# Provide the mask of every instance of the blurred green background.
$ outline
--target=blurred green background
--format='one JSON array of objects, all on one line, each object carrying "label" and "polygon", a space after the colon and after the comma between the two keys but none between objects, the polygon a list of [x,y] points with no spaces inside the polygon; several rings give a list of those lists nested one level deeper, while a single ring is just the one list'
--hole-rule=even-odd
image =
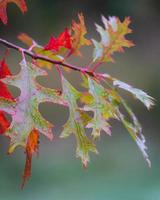
[{"label": "blurred green background", "polygon": [[[139,119],[143,127],[143,132],[145,136],[149,154],[152,162],[152,168],[149,169],[136,145],[131,139],[126,130],[117,122],[113,122],[112,137],[108,137],[103,132],[101,138],[97,143],[99,152],[99,156],[91,155],[91,160],[88,169],[84,170],[81,165],[80,160],[75,159],[75,143],[74,136],[65,140],[59,138],[61,127],[67,119],[68,115],[67,109],[56,105],[48,104],[44,104],[40,106],[40,110],[47,119],[55,124],[55,140],[51,143],[41,136],[40,149],[38,158],[34,157],[33,162],[32,176],[22,192],[20,188],[21,177],[24,165],[25,157],[24,153],[19,149],[11,156],[6,156],[7,141],[1,137],[0,170],[0,200],[27,200],[31,199],[48,200],[151,200],[160,200],[160,141],[159,130],[160,108],[159,104],[160,94],[160,80],[159,76],[160,70],[160,1],[155,0],[69,0],[26,0],[28,7],[28,12],[23,16],[14,4],[9,4],[7,11],[8,11],[9,22],[7,27],[0,24],[0,36],[3,38],[15,43],[20,44],[16,38],[20,32],[24,32],[30,35],[42,45],[46,44],[51,34],[58,35],[66,26],[70,26],[72,19],[77,19],[77,12],[83,12],[86,19],[89,35],[98,38],[98,36],[95,32],[94,22],[101,23],[100,18],[101,14],[106,16],[115,15],[122,19],[126,16],[130,16],[132,21],[131,25],[133,32],[129,37],[137,45],[131,49],[126,49],[125,54],[115,54],[116,63],[104,65],[101,69],[120,79],[136,87],[141,88],[156,99],[156,107],[149,112],[145,109],[143,105],[127,96],[128,100]],[[38,80],[44,85],[52,87],[60,87],[59,80],[57,80],[57,73],[54,68],[50,73],[49,78]],[[15,73],[19,70],[18,63],[20,59],[16,52],[10,50],[10,56],[7,61],[13,73]],[[85,58],[69,60],[79,65],[83,65],[89,61],[92,51],[84,48]],[[67,77],[78,89],[77,80],[78,74],[74,72]],[[4,48],[0,46],[0,54],[2,55]],[[14,90],[15,94],[19,94],[19,90]]]}]

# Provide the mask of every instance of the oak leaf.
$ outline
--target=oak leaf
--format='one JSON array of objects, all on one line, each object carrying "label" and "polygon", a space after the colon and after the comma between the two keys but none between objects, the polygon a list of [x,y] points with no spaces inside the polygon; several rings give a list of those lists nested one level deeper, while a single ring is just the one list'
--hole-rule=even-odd
[{"label": "oak leaf", "polygon": [[53,35],[50,39],[49,42],[45,45],[44,50],[52,50],[58,52],[60,48],[72,49],[70,48],[72,48],[71,43],[71,38],[68,28],[66,28],[65,31],[60,34],[58,38],[55,38]]},{"label": "oak leaf", "polygon": [[92,128],[92,133],[91,133],[94,139],[95,138],[100,137],[100,134],[102,130],[108,134],[109,135],[111,135],[111,131],[110,129],[111,127],[108,121],[109,121],[109,119],[113,118],[117,119],[116,111],[113,104],[110,103],[108,99],[108,95],[104,87],[100,85],[97,81],[90,78],[91,77],[86,77],[87,81],[88,79],[89,94],[83,95],[82,95],[81,99],[82,103],[84,103],[85,104],[83,109],[86,111],[92,111],[94,114],[93,119],[90,120],[86,127],[87,128]]},{"label": "oak leaf", "polygon": [[[120,95],[117,90],[112,88],[112,90],[105,90],[108,92],[110,101],[114,106],[116,110],[116,111],[119,121],[121,121],[124,126],[125,127],[132,138],[136,143],[143,155],[149,166],[150,168],[151,164],[151,161],[150,163],[149,157],[146,150],[147,150],[147,148],[145,142],[145,138],[142,133],[142,128],[136,116],[126,102]],[[113,77],[112,77],[108,74],[103,74],[103,78],[104,76],[106,78],[105,82],[106,82],[108,86],[108,80],[112,82],[113,86],[115,86],[124,89],[132,94],[136,98],[142,102],[148,109],[152,107],[154,104],[154,99],[141,90],[133,87]],[[121,109],[119,108],[123,107],[124,108],[128,115],[129,116],[127,116],[121,112]]]},{"label": "oak leaf", "polygon": [[78,14],[79,22],[80,23],[78,23],[74,21],[72,23],[72,29],[73,33],[72,38],[72,52],[70,53],[75,53],[75,54],[80,56],[81,55],[80,50],[79,52],[80,47],[87,45],[87,46],[91,45],[91,41],[85,38],[85,36],[87,32],[86,26],[85,25],[84,18],[83,14]]},{"label": "oak leaf", "polygon": [[80,157],[84,166],[85,167],[86,167],[89,161],[89,153],[90,151],[96,153],[97,153],[97,151],[96,147],[92,141],[86,136],[85,131],[85,127],[88,122],[89,119],[90,121],[90,117],[84,112],[79,109],[77,102],[81,95],[80,94],[63,76],[62,79],[62,85],[63,89],[62,96],[64,98],[68,105],[69,111],[69,117],[68,121],[64,124],[63,128],[64,128],[61,134],[61,138],[64,138],[69,136],[72,134],[74,134],[76,138],[77,145],[76,152],[77,157]]},{"label": "oak leaf", "polygon": [[128,27],[130,23],[130,18],[128,17],[127,16],[123,22],[121,22],[119,18],[112,16],[114,17],[109,17],[109,19],[107,19],[103,16],[102,15],[102,20],[104,27],[104,28],[101,26],[97,24],[96,25],[97,32],[100,34],[101,40],[100,42],[99,42],[94,39],[92,39],[92,41],[95,47],[94,49],[93,56],[93,61],[106,62],[112,62],[114,61],[113,57],[113,53],[118,52],[123,52],[123,47],[131,47],[135,44],[132,43],[132,41],[126,39],[125,36],[133,31]]},{"label": "oak leaf", "polygon": [[21,92],[20,96],[16,98],[14,102],[1,97],[0,100],[0,109],[6,112],[12,116],[12,121],[10,126],[6,132],[5,131],[5,136],[8,136],[10,139],[10,145],[7,153],[12,153],[16,147],[20,146],[26,148],[28,137],[32,130],[35,129],[45,135],[48,139],[52,140],[53,138],[52,131],[53,125],[42,117],[41,113],[39,111],[39,104],[45,102],[51,102],[65,105],[59,91],[41,86],[41,85],[36,82],[36,78],[39,76],[46,76],[47,72],[37,67],[33,64],[27,62],[24,58],[20,64],[21,66],[21,71],[16,75],[12,76],[8,76],[2,80],[4,83],[20,88]]}]

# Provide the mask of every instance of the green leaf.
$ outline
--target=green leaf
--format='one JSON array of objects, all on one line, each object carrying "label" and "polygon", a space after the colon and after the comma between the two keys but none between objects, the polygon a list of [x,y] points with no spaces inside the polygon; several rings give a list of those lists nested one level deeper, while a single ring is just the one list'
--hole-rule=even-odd
[{"label": "green leaf", "polygon": [[38,109],[39,104],[47,101],[51,102],[65,105],[65,101],[63,101],[59,92],[59,91],[53,89],[45,88],[36,82],[36,77],[41,76],[45,76],[48,74],[43,70],[30,63],[27,63],[25,59],[20,63],[21,69],[20,73],[14,76],[9,76],[6,78],[2,79],[3,82],[17,87],[21,90],[21,94],[16,100],[16,102],[9,102],[8,100],[0,99],[0,109],[12,115],[12,121],[10,126],[5,135],[10,137],[10,142],[9,153],[13,152],[16,147],[19,146],[26,147],[27,139],[31,131],[35,129],[43,134],[51,140],[53,139],[52,131],[53,125],[44,119],[41,115]]},{"label": "green leaf", "polygon": [[96,147],[95,146],[87,137],[85,133],[85,129],[84,127],[87,123],[90,118],[87,114],[80,110],[77,104],[77,102],[80,97],[80,93],[63,77],[62,78],[62,83],[63,91],[62,96],[67,103],[68,103],[69,113],[69,118],[65,125],[62,127],[64,128],[61,134],[61,136],[62,138],[67,137],[72,134],[74,134],[76,138],[77,144],[76,155],[81,158],[83,165],[86,166],[89,160],[89,151],[96,153],[97,153]]},{"label": "green leaf", "polygon": [[[92,120],[90,121],[89,122],[86,127],[88,128],[92,128],[92,136],[95,138],[99,137],[102,130],[106,132],[109,135],[111,135],[110,124],[109,126],[108,120],[112,118],[117,118],[116,113],[116,111],[113,105],[108,101],[108,97],[109,97],[104,87],[88,76],[88,80],[89,92],[91,94],[86,94],[86,96],[83,95],[81,98],[82,102],[86,103],[85,104],[83,109],[86,111],[92,111],[94,114],[94,116]],[[92,95],[92,101],[90,96],[90,95]]]}]

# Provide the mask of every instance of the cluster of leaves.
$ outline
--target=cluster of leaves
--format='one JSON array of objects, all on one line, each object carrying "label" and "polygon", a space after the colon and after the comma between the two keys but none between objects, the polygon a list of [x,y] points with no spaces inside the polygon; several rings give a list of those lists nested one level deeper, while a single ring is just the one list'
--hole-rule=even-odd
[{"label": "cluster of leaves", "polygon": [[[131,29],[128,27],[131,19],[127,18],[122,22],[116,17],[109,17],[109,19],[102,17],[103,26],[96,25],[96,29],[101,38],[100,41],[93,39],[86,39],[87,30],[85,24],[83,14],[78,14],[79,22],[72,21],[71,28],[66,28],[58,37],[52,36],[47,44],[42,46],[26,34],[20,34],[17,38],[30,47],[27,52],[35,53],[29,55],[38,55],[39,59],[28,62],[26,58],[24,49],[20,49],[22,53],[22,61],[20,62],[21,70],[17,75],[11,75],[8,67],[4,59],[0,62],[0,111],[0,133],[9,138],[10,142],[8,150],[8,153],[12,153],[19,146],[25,149],[26,155],[26,162],[23,177],[23,185],[29,177],[31,173],[31,169],[32,155],[38,151],[39,135],[41,133],[46,136],[49,140],[53,139],[52,129],[53,125],[42,117],[38,109],[40,103],[45,102],[50,102],[62,105],[67,107],[69,112],[69,117],[67,121],[64,125],[60,137],[65,138],[74,133],[77,143],[76,152],[76,156],[80,158],[85,168],[89,160],[89,152],[98,152],[94,143],[95,139],[100,137],[102,131],[111,136],[111,128],[110,119],[115,119],[121,122],[127,130],[142,152],[144,157],[150,166],[150,162],[146,151],[145,140],[142,134],[142,129],[134,113],[120,94],[118,88],[125,90],[139,100],[149,109],[153,106],[153,98],[148,95],[144,92],[125,83],[105,73],[101,74],[95,71],[102,63],[113,62],[113,56],[114,52],[122,52],[124,47],[129,47],[134,46],[132,42],[125,38],[126,34],[131,33]],[[84,90],[79,92],[64,76],[62,66],[70,67],[65,61],[71,56],[83,56],[80,47],[93,45],[93,56],[90,64],[83,68],[78,68],[71,65],[71,69],[79,71],[82,79]],[[47,72],[45,68],[51,69],[54,65],[59,72],[62,86],[62,91],[44,87],[39,84],[35,79],[39,76],[47,76]],[[21,92],[17,98],[14,98],[7,88],[8,84],[19,88]],[[6,23],[6,16],[5,12],[0,12],[2,21]],[[91,129],[91,138],[86,135],[86,129]],[[11,123],[6,117],[5,113],[10,114],[12,118]],[[4,10],[8,1],[0,1],[5,4]],[[52,60],[53,62],[47,62],[45,58]],[[22,1],[10,1],[17,3]],[[89,115],[92,111],[93,115]],[[127,116],[124,115],[127,111]]]}]

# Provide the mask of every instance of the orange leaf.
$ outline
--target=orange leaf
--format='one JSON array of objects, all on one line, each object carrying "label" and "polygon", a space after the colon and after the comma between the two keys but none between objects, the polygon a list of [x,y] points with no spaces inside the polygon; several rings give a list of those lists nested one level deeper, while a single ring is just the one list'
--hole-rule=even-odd
[{"label": "orange leaf", "polygon": [[80,56],[81,54],[79,50],[81,46],[87,45],[91,45],[91,44],[90,40],[86,39],[85,36],[87,32],[84,20],[84,18],[83,14],[78,14],[79,22],[80,23],[76,23],[74,20],[72,23],[73,36],[72,37],[72,53],[74,53]]},{"label": "orange leaf", "polygon": [[3,23],[6,24],[7,24],[8,19],[7,17],[7,13],[6,8],[7,10],[7,4],[10,3],[14,3],[18,6],[22,13],[25,13],[27,11],[27,7],[25,1],[23,0],[1,0],[0,3],[0,21],[1,19]]},{"label": "orange leaf", "polygon": [[35,43],[36,43],[32,38],[25,33],[20,33],[17,37],[19,40],[25,44],[30,47],[31,46]]},{"label": "orange leaf", "polygon": [[31,174],[31,170],[32,158],[33,153],[38,152],[39,136],[39,135],[38,131],[34,129],[35,130],[32,130],[28,138],[27,144],[26,147],[26,160],[25,167],[23,175],[22,189],[23,188],[25,183],[29,178]]}]

